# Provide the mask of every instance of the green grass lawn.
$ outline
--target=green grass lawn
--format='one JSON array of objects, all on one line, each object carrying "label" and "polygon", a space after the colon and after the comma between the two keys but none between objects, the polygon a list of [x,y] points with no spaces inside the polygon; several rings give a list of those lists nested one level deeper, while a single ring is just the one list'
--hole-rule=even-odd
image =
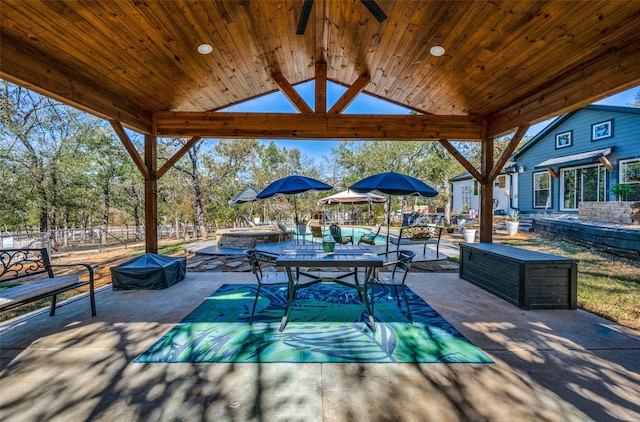
[{"label": "green grass lawn", "polygon": [[578,307],[636,330],[640,330],[640,263],[594,251],[588,248],[551,237],[532,234],[531,239],[524,239],[510,240],[504,243],[522,248],[574,258],[579,260],[577,294]]}]

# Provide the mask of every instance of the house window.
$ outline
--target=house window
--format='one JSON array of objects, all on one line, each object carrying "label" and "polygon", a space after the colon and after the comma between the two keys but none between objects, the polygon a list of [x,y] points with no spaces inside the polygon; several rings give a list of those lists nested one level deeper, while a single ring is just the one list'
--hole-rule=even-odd
[{"label": "house window", "polygon": [[560,210],[578,210],[578,204],[583,201],[606,201],[606,169],[599,164],[594,166],[590,166],[562,169],[560,178],[561,194],[562,201]]},{"label": "house window", "polygon": [[533,208],[544,208],[547,204],[547,199],[550,198],[551,190],[551,178],[549,173],[545,171],[545,172],[533,173],[534,185],[534,199]]},{"label": "house window", "polygon": [[498,188],[503,189],[506,187],[506,177],[504,176],[498,176]]},{"label": "house window", "polygon": [[640,158],[628,160],[620,160],[620,183],[625,183],[630,184],[632,188],[630,193],[626,197],[627,200],[632,201],[640,201]]}]

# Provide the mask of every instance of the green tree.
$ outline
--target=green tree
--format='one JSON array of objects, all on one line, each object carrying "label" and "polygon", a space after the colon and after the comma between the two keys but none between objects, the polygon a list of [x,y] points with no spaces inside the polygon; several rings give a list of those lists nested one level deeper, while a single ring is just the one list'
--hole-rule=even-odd
[{"label": "green tree", "polygon": [[[75,183],[70,179],[70,175],[76,174],[72,158],[79,148],[78,140],[83,139],[98,123],[97,119],[21,87],[2,81],[0,88],[0,149],[3,153],[3,164],[17,171],[24,178],[24,182],[16,182],[11,188],[19,188],[22,183],[29,187],[29,191],[11,189],[11,195],[15,195],[15,200],[8,202],[13,203],[21,201],[37,211],[37,224],[41,232],[61,226],[66,216],[72,214],[65,208],[72,202],[66,187]],[[13,220],[18,221],[25,218],[24,207],[18,207],[18,214],[14,214]],[[2,214],[8,214],[6,209]]]},{"label": "green tree", "polygon": [[635,94],[634,98],[634,102],[631,104],[631,108],[632,107],[640,108],[640,90]]}]

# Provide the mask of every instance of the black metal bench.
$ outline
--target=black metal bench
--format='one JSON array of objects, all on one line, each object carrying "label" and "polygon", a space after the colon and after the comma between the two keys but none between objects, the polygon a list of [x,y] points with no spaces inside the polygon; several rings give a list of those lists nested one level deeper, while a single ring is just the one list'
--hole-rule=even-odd
[{"label": "black metal bench", "polygon": [[[85,263],[59,264],[51,264],[47,248],[37,249],[0,249],[0,311],[4,311],[24,304],[51,297],[50,317],[55,315],[57,294],[70,290],[89,285],[89,294],[92,316],[96,315],[93,266]],[[81,266],[88,271],[88,280],[81,280],[78,273],[61,276],[54,276],[53,267],[74,267]],[[44,274],[47,278],[41,278]]]}]

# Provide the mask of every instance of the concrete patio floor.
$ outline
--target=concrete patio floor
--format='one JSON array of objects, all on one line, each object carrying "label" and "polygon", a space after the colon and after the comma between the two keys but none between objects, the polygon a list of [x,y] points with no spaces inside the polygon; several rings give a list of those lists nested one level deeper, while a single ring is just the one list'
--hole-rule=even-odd
[{"label": "concrete patio floor", "polygon": [[495,364],[139,364],[132,361],[224,283],[251,283],[251,273],[188,273],[185,280],[163,291],[116,291],[106,288],[97,293],[98,316],[91,318],[87,297],[62,306],[53,318],[44,313],[0,325],[0,419],[4,421],[83,420],[114,421],[152,420],[273,421],[509,421],[640,420],[640,334],[586,312],[565,310],[524,311],[459,278],[457,274],[425,273],[410,274],[409,286],[458,330],[493,359]]}]

